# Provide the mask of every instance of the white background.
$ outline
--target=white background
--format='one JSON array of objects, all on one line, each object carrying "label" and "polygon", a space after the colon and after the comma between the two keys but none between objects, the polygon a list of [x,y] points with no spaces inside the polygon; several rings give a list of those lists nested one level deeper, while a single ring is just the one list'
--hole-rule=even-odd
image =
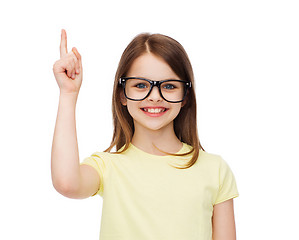
[{"label": "white background", "polygon": [[82,56],[84,75],[76,110],[77,129],[80,160],[97,151],[101,151],[109,146],[112,135],[112,116],[111,111],[112,83],[119,59],[126,46],[140,32],[161,33],[173,37],[184,46],[193,65],[196,80],[199,138],[206,152],[220,154],[228,163],[235,175],[240,196],[234,199],[237,238],[242,240],[263,239],[299,239],[298,228],[298,166],[299,156],[298,149],[299,123],[298,110],[299,18],[297,1],[256,0],[246,1],[235,0],[219,1],[175,1],[171,0],[147,1],[28,1],[2,1],[0,5],[0,55],[1,81],[0,90],[1,118],[0,131],[1,145],[0,190],[1,194],[0,215],[1,222],[0,239],[86,239],[95,240],[99,238],[102,198],[98,196],[82,200],[69,199],[56,192],[52,185],[50,167],[52,141],[58,107],[59,89],[52,71],[53,64],[59,57],[60,32],[62,28],[66,29],[68,37],[68,48],[77,47]]}]

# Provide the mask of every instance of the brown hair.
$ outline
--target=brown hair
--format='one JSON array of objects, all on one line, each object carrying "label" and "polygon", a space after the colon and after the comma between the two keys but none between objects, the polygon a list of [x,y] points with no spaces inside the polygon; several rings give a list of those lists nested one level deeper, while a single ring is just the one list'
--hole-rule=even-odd
[{"label": "brown hair", "polygon": [[185,142],[193,147],[191,151],[181,154],[174,154],[165,152],[159,149],[164,153],[175,156],[182,156],[193,153],[191,160],[181,169],[185,169],[191,167],[198,159],[200,149],[204,150],[199,141],[197,130],[196,107],[196,101],[194,87],[194,77],[191,64],[187,54],[180,43],[168,36],[160,34],[141,33],[132,40],[124,51],[121,57],[115,77],[114,83],[112,105],[112,109],[114,129],[112,140],[110,146],[104,152],[109,152],[115,145],[117,151],[123,146],[125,147],[120,151],[115,153],[120,153],[126,150],[131,142],[134,131],[134,125],[133,120],[126,107],[121,104],[120,94],[122,90],[122,86],[118,84],[121,77],[125,77],[135,59],[147,52],[151,53],[162,58],[180,78],[191,82],[192,87],[188,90],[186,103],[181,109],[179,114],[174,120],[174,130],[176,135],[181,142]]}]

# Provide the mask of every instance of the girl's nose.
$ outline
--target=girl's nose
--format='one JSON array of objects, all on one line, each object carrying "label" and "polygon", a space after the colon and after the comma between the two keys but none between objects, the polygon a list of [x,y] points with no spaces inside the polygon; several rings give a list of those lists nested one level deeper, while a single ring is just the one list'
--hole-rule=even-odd
[{"label": "girl's nose", "polygon": [[152,90],[151,91],[150,95],[148,96],[148,100],[151,101],[161,101],[163,100],[160,94],[159,90],[157,86],[154,86]]}]

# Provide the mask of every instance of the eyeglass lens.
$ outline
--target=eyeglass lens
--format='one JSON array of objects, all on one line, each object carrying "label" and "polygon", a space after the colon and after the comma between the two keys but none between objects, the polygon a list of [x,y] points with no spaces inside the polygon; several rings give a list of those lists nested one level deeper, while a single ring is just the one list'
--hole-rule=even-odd
[{"label": "eyeglass lens", "polygon": [[[132,99],[136,99],[136,100],[145,98],[148,93],[149,93],[151,86],[150,82],[140,79],[128,79],[126,80],[125,89],[126,96]],[[160,85],[161,92],[164,98],[169,101],[180,101],[182,100],[184,96],[185,86],[183,82],[175,81],[170,81],[172,80],[164,82]]]}]

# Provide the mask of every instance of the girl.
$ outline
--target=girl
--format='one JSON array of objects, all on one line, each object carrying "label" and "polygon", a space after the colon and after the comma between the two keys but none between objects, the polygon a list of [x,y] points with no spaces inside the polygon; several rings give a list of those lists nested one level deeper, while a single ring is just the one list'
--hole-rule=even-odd
[{"label": "girl", "polygon": [[[60,59],[53,65],[53,71],[60,90],[59,104],[52,148],[51,165],[53,185],[58,192],[69,198],[85,198],[99,194],[103,199],[103,205],[100,236],[100,240],[168,240],[236,240],[233,199],[239,195],[234,175],[226,162],[221,156],[206,152],[200,144],[197,133],[196,106],[193,71],[185,50],[176,40],[162,34],[140,34],[133,39],[123,53],[115,76],[112,102],[114,129],[111,145],[104,152],[96,152],[79,163],[75,118],[75,108],[82,80],[82,63],[81,56],[75,47],[68,53],[66,32],[61,30]],[[115,145],[117,152],[110,152]]]}]

